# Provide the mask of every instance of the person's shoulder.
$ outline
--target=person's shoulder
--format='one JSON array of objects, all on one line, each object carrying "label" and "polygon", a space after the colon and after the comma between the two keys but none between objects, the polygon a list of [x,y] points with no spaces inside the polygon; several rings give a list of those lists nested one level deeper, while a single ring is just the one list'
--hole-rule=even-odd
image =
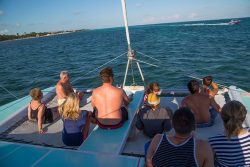
[{"label": "person's shoulder", "polygon": [[198,150],[204,150],[205,151],[211,147],[208,141],[201,139],[196,139],[195,142],[196,140],[196,145]]},{"label": "person's shoulder", "polygon": [[146,108],[141,108],[139,111],[139,113],[145,113],[151,110],[151,107],[149,106],[144,107]]},{"label": "person's shoulder", "polygon": [[125,93],[124,89],[122,88],[117,87],[113,86],[114,89],[122,93]]},{"label": "person's shoulder", "polygon": [[219,141],[227,141],[228,140],[224,133],[219,133],[221,134],[217,134],[208,138],[208,142],[211,144],[215,143]]},{"label": "person's shoulder", "polygon": [[58,80],[56,85],[62,85],[61,80]]},{"label": "person's shoulder", "polygon": [[63,88],[63,86],[61,82],[59,80],[56,85],[57,90],[58,88],[61,89]]},{"label": "person's shoulder", "polygon": [[161,139],[164,134],[157,134],[153,137],[152,141],[155,141],[153,142],[159,143]]},{"label": "person's shoulder", "polygon": [[212,154],[212,150],[211,146],[208,141],[200,139],[196,139],[196,151],[199,155],[204,156],[202,157],[209,155],[207,154]]},{"label": "person's shoulder", "polygon": [[46,109],[46,105],[44,103],[40,103],[38,107],[39,112],[41,110],[45,110]]},{"label": "person's shoulder", "polygon": [[98,93],[101,89],[101,85],[100,87],[98,87],[92,90],[92,94]]},{"label": "person's shoulder", "polygon": [[184,97],[181,103],[183,104],[184,103],[189,103],[193,101],[192,98],[193,100],[193,95],[189,94],[191,95],[186,95],[188,96]]},{"label": "person's shoulder", "polygon": [[193,99],[193,95],[191,94],[188,95],[183,98],[183,101],[187,101],[191,99],[192,97]]},{"label": "person's shoulder", "polygon": [[162,112],[166,113],[170,118],[172,117],[173,113],[172,109],[169,107],[160,107]]}]

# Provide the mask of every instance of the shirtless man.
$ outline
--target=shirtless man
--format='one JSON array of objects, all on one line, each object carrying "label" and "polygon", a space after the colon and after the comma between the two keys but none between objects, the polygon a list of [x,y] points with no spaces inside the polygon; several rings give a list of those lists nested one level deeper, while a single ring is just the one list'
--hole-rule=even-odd
[{"label": "shirtless man", "polygon": [[[215,102],[214,98],[209,98],[209,95],[206,95],[200,92],[199,88],[199,84],[198,81],[194,80],[191,80],[187,85],[189,90],[191,94],[184,98],[182,102],[182,107],[186,107],[190,108],[193,113],[194,113],[197,126],[198,127],[205,127],[212,126],[217,113],[213,110],[214,108],[217,112],[220,112],[221,109],[219,105]],[[213,109],[210,109],[210,106],[214,107],[213,108]]]},{"label": "shirtless man", "polygon": [[112,69],[113,68],[108,67],[101,70],[100,74],[101,80],[102,78],[103,85],[93,90],[92,97],[92,102],[91,102],[94,109],[96,111],[95,116],[97,118],[97,122],[100,128],[108,128],[113,129],[121,127],[123,124],[128,118],[128,112],[125,106],[123,105],[127,106],[130,102],[130,100],[124,91],[120,88],[118,88],[112,85],[112,84],[114,80],[114,75]]},{"label": "shirtless man", "polygon": [[56,92],[58,100],[58,105],[59,105],[63,104],[66,99],[66,98],[70,93],[74,92],[74,91],[71,84],[70,83],[69,79],[69,75],[67,71],[61,71],[60,76],[60,80],[57,82],[56,87]]}]

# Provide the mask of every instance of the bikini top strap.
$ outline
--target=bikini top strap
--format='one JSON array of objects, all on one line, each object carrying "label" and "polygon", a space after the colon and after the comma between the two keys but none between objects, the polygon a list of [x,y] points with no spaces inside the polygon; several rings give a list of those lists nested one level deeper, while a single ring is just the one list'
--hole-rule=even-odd
[{"label": "bikini top strap", "polygon": [[[43,104],[42,102],[37,108],[36,110],[38,110]],[[30,109],[33,110],[31,106],[32,99],[30,102]]]}]

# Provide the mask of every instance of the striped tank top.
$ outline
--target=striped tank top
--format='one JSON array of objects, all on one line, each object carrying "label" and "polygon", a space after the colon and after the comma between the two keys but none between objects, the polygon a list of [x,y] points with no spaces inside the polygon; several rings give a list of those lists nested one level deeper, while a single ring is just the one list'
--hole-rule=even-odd
[{"label": "striped tank top", "polygon": [[237,136],[231,137],[230,141],[229,139],[225,136],[225,134],[219,134],[208,139],[210,144],[212,148],[215,153],[215,161],[217,166],[222,167],[249,167],[250,165],[250,129],[248,129],[247,133]]},{"label": "striped tank top", "polygon": [[173,143],[169,140],[165,134],[164,134],[152,159],[153,165],[155,167],[181,167],[197,167],[199,166],[196,159],[195,148],[195,141],[193,137],[188,138],[188,139],[181,144],[177,145]]}]

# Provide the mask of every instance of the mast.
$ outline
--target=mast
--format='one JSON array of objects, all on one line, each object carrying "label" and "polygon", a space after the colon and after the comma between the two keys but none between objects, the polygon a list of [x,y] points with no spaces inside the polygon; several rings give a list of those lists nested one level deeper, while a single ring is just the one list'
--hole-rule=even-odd
[{"label": "mast", "polygon": [[125,26],[126,36],[128,47],[128,55],[127,53],[128,58],[125,74],[123,83],[123,87],[125,86],[127,77],[128,71],[129,66],[131,66],[133,81],[133,85],[135,85],[134,79],[133,66],[132,68],[133,62],[134,61],[136,61],[137,66],[139,70],[143,83],[144,83],[144,79],[142,71],[140,67],[140,66],[139,62],[135,59],[135,53],[132,49],[131,47],[129,31],[128,26],[127,14],[126,7],[126,0],[121,0],[123,13],[124,24]]}]

